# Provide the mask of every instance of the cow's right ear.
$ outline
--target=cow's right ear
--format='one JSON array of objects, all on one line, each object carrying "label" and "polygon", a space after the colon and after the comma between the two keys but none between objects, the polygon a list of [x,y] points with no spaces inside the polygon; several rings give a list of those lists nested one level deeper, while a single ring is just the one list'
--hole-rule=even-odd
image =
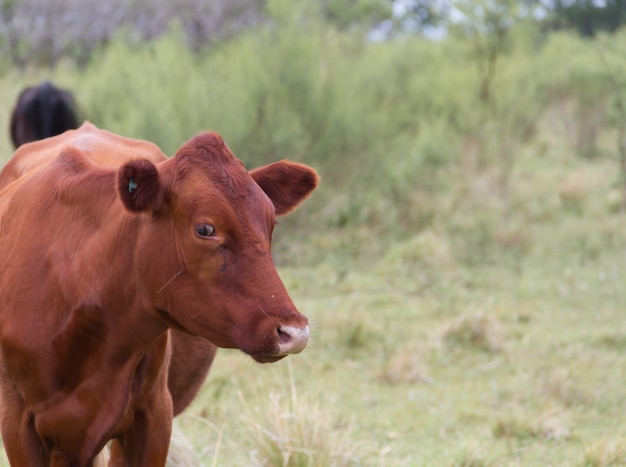
[{"label": "cow's right ear", "polygon": [[164,200],[164,190],[160,181],[158,171],[154,164],[147,160],[142,159],[138,159],[127,162],[118,169],[117,180],[117,188],[119,196],[127,209],[133,212],[138,212],[150,210],[157,210],[161,207]]}]

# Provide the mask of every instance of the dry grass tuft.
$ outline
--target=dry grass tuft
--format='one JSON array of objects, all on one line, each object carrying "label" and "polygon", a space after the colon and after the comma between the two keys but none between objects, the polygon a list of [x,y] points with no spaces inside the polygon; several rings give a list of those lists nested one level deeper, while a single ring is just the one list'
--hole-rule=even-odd
[{"label": "dry grass tuft", "polygon": [[390,249],[385,256],[385,263],[397,268],[397,264],[429,266],[438,269],[446,269],[454,267],[455,263],[450,244],[445,235],[436,232],[432,230],[424,230],[410,239],[404,242],[400,242]]},{"label": "dry grass tuft", "polygon": [[345,322],[341,334],[343,344],[348,348],[353,350],[360,349],[367,347],[371,341],[369,330],[364,322],[357,321],[359,322]]},{"label": "dry grass tuft", "polygon": [[493,239],[495,243],[506,249],[521,252],[519,253],[524,253],[528,252],[532,244],[532,237],[527,226],[518,226],[513,228],[509,227],[501,227],[495,230],[493,234]]},{"label": "dry grass tuft", "polygon": [[[224,429],[215,425],[209,420],[202,416],[189,413],[185,413],[182,417],[192,420],[200,424],[205,428],[213,431],[218,435],[214,445],[206,442],[206,436],[203,437],[202,448],[198,449],[190,439],[186,436],[184,431],[179,425],[180,419],[175,419],[172,432],[166,467],[195,467],[200,465],[207,466],[214,466],[218,465],[219,455],[223,437]],[[212,459],[210,465],[205,461],[208,459]]]},{"label": "dry grass tuft", "polygon": [[572,423],[568,415],[555,410],[551,410],[541,415],[534,425],[536,433],[543,438],[549,440],[567,440],[572,438]]},{"label": "dry grass tuft", "polygon": [[290,400],[285,401],[280,393],[270,394],[269,404],[263,407],[251,407],[240,392],[239,396],[245,413],[242,417],[244,430],[242,434],[252,445],[251,456],[253,465],[282,467],[341,466],[360,465],[364,450],[362,446],[351,439],[351,425],[335,418],[331,410],[322,407],[307,397],[301,397],[297,393],[289,365],[291,389]]},{"label": "dry grass tuft", "polygon": [[474,442],[469,442],[462,446],[459,453],[455,457],[451,465],[454,467],[487,467],[493,465],[493,463],[486,460],[484,451],[478,443]]},{"label": "dry grass tuft", "polygon": [[559,197],[564,207],[573,211],[580,213],[582,210],[584,203],[588,196],[590,191],[590,185],[589,174],[583,170],[579,170],[569,174],[560,184],[558,188]]},{"label": "dry grass tuft", "polygon": [[492,433],[495,438],[516,439],[520,440],[525,439],[537,437],[537,433],[531,421],[526,418],[514,415],[510,415],[498,419],[492,428]]},{"label": "dry grass tuft", "polygon": [[487,467],[492,465],[479,458],[466,457],[468,458],[463,457],[463,458],[458,459],[452,463],[453,467]]},{"label": "dry grass tuft", "polygon": [[482,311],[475,311],[477,312],[462,316],[453,321],[444,323],[437,332],[435,337],[437,342],[446,346],[458,346],[466,348],[473,348],[489,352],[501,352],[505,350],[505,338],[503,328],[500,322],[493,316]]},{"label": "dry grass tuft", "polygon": [[535,419],[514,414],[510,414],[497,420],[492,429],[494,437],[499,438],[523,440],[528,439],[563,440],[567,440],[572,438],[572,433],[571,422],[566,414],[556,409],[550,409],[543,413]]},{"label": "dry grass tuft", "polygon": [[622,466],[626,465],[626,442],[622,439],[602,439],[586,447],[584,453],[584,459],[581,465],[587,467],[601,467]]},{"label": "dry grass tuft", "polygon": [[626,207],[625,203],[624,194],[622,190],[618,189],[613,189],[608,192],[606,199],[606,205],[609,212],[613,213],[617,213],[624,210]]},{"label": "dry grass tuft", "polygon": [[576,385],[572,378],[569,370],[562,368],[555,369],[543,380],[540,391],[545,396],[552,398],[569,407],[580,404],[587,404],[593,402],[593,397],[586,393]]},{"label": "dry grass tuft", "polygon": [[168,455],[167,466],[176,467],[193,467],[199,465],[200,463],[193,445],[181,430],[174,425],[172,433]]},{"label": "dry grass tuft", "polygon": [[428,369],[422,354],[419,350],[409,346],[405,346],[393,354],[385,363],[385,367],[381,371],[378,376],[378,380],[384,383],[392,385],[407,383],[431,383],[432,379],[428,374]]},{"label": "dry grass tuft", "polygon": [[361,307],[349,309],[340,308],[333,318],[330,326],[325,330],[324,339],[335,348],[345,350],[351,352],[371,348],[373,344],[382,338],[381,331],[378,327],[374,319],[370,316]]}]

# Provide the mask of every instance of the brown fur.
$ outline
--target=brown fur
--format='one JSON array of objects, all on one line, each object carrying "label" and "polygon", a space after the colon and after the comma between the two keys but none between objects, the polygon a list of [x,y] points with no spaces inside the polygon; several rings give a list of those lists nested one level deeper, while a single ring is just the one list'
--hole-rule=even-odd
[{"label": "brown fur", "polygon": [[[218,346],[239,348],[261,362],[271,362],[303,349],[308,335],[307,319],[296,310],[276,272],[269,250],[275,217],[294,208],[316,188],[318,178],[310,168],[284,161],[277,166],[248,173],[214,132],[195,137],[169,160],[151,143],[125,139],[86,124],[78,130],[21,147],[0,174],[0,303],[0,338],[3,442],[12,466],[88,466],[107,442],[111,440],[111,465],[165,466],[173,415],[180,413],[192,401],[206,376]],[[197,236],[195,225],[214,225],[215,235]],[[128,191],[130,177],[138,187]]]}]

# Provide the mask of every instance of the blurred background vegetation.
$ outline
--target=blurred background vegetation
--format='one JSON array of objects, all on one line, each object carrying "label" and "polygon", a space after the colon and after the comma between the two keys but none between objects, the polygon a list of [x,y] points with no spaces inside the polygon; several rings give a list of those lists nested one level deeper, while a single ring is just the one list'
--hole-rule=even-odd
[{"label": "blurred background vegetation", "polygon": [[[292,370],[315,401],[306,413],[325,412],[323,429],[347,435],[345,420],[358,415],[350,436],[366,445],[302,447],[303,463],[288,447],[271,445],[283,465],[626,465],[626,423],[623,419],[626,324],[623,317],[626,252],[626,0],[577,0],[212,0],[0,0],[0,100],[5,104],[0,123],[6,130],[0,148],[4,161],[11,156],[7,120],[20,88],[48,78],[75,94],[83,118],[113,132],[158,143],[169,156],[192,135],[209,128],[221,133],[235,154],[250,167],[285,158],[311,164],[323,176],[321,188],[277,229],[275,255],[288,288],[312,319],[315,338]],[[248,363],[222,351],[194,418],[214,424],[214,459],[248,458],[238,441],[221,440],[243,399],[252,405],[260,399],[240,388],[281,388],[268,370],[245,368],[250,380],[236,372]],[[311,461],[314,450],[350,452],[348,457]],[[267,448],[262,427],[250,437],[260,439],[251,453]],[[293,391],[282,395],[298,410]],[[287,423],[281,413],[267,423]],[[302,428],[319,426],[308,419]]]},{"label": "blurred background vegetation", "polygon": [[[516,169],[529,146],[545,150],[546,125],[555,125],[551,133],[570,149],[572,158],[615,157],[615,188],[623,188],[626,66],[626,32],[618,28],[626,19],[625,2],[470,0],[429,1],[415,0],[225,1],[178,0],[174,1],[2,0],[0,8],[0,74],[6,113],[22,86],[47,77],[74,91],[83,117],[108,130],[156,142],[169,154],[194,133],[210,128],[221,132],[237,155],[251,167],[285,157],[315,165],[324,178],[324,187],[297,221],[316,230],[368,225],[368,235],[410,235],[433,226],[442,215],[451,216],[478,196],[500,205],[503,216],[511,214],[517,188]],[[10,147],[3,145],[4,157],[10,156]]]}]

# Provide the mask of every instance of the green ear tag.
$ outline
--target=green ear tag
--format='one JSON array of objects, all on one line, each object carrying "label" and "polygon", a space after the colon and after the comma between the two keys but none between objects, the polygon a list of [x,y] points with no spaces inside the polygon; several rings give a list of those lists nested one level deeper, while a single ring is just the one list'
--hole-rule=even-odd
[{"label": "green ear tag", "polygon": [[136,189],[138,188],[137,182],[136,184],[132,178],[129,180],[128,189],[129,193],[131,193]]}]

